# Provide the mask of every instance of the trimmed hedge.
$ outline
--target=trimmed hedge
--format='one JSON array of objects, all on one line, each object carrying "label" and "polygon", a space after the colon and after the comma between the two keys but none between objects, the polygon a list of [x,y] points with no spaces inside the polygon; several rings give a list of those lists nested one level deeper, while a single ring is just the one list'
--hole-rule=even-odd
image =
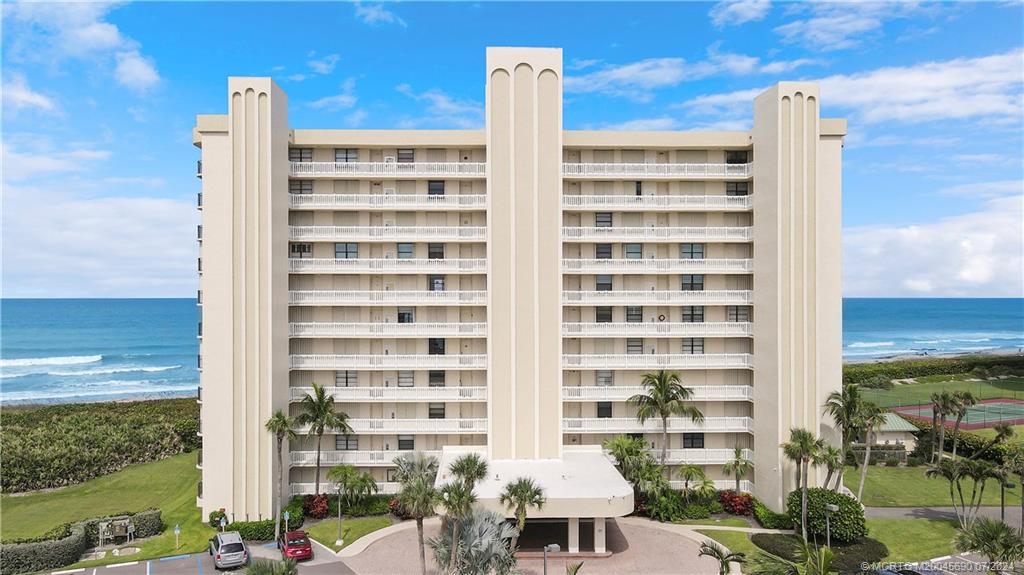
[{"label": "trimmed hedge", "polygon": [[[839,509],[829,515],[832,542],[852,542],[859,541],[867,535],[867,531],[863,506],[852,497],[825,488],[810,488],[808,492],[807,505],[808,518],[807,533],[809,537],[817,536],[823,540],[826,536],[826,504],[838,505]],[[801,516],[801,490],[795,490],[787,497],[787,506],[790,520],[794,526],[800,526]]]},{"label": "trimmed hedge", "polygon": [[772,510],[765,504],[755,497],[752,497],[752,508],[754,517],[763,528],[770,529],[789,529],[793,527],[793,523],[787,513],[777,513]]},{"label": "trimmed hedge", "polygon": [[[865,537],[859,541],[852,543],[839,543],[833,538],[832,544],[833,558],[832,569],[844,575],[862,573],[861,564],[879,562],[889,555],[889,551],[885,544],[879,541]],[[756,533],[751,536],[751,541],[759,548],[767,552],[792,562],[799,562],[798,552],[801,548],[801,538],[796,535],[768,533]],[[817,545],[824,545],[825,539],[821,538],[817,541]]]},{"label": "trimmed hedge", "polygon": [[[251,521],[235,521],[227,524],[225,531],[237,531],[243,540],[252,541],[273,541],[275,529],[273,518],[263,520]],[[289,511],[289,517],[286,529],[295,530],[301,529],[304,524],[305,517],[303,511],[303,496],[292,498],[282,510],[280,521],[280,528],[283,533],[286,528],[284,517],[284,511]],[[219,529],[220,518],[227,516],[220,510],[215,510],[209,514],[209,524],[213,527]]]},{"label": "trimmed hedge", "polygon": [[843,383],[848,384],[860,384],[876,381],[880,375],[891,380],[934,375],[944,375],[970,372],[976,368],[990,369],[998,366],[1000,372],[1024,373],[1024,357],[1016,356],[965,356],[954,358],[937,358],[906,360],[887,362],[850,364],[843,367]]},{"label": "trimmed hedge", "polygon": [[[958,444],[958,456],[971,457],[988,444],[989,440],[976,434],[960,430]],[[1007,443],[992,445],[981,458],[1001,464],[1021,449],[1018,445]],[[909,422],[920,430],[919,437],[928,438],[932,428],[931,422],[902,414],[898,414],[904,419]],[[951,452],[953,441],[951,428],[946,429],[945,451]],[[926,441],[923,440],[918,442],[919,447]]]}]

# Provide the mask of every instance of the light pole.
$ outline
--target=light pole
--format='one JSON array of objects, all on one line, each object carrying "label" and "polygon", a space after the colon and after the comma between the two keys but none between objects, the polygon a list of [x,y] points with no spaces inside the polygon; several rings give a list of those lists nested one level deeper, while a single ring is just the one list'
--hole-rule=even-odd
[{"label": "light pole", "polygon": [[830,516],[832,512],[838,511],[839,507],[834,504],[826,504],[826,525],[827,547],[831,547],[830,538]]},{"label": "light pole", "polygon": [[341,483],[339,482],[337,486],[337,495],[338,517],[338,532],[335,546],[341,547],[344,543],[342,532],[342,524],[341,501]]},{"label": "light pole", "polygon": [[543,571],[544,575],[547,575],[547,554],[549,551],[554,553],[560,551],[560,546],[557,544],[551,544],[543,546]]},{"label": "light pole", "polygon": [[1014,484],[1009,482],[1005,482],[1001,484],[1001,498],[1000,511],[1001,521],[1005,522],[1005,493],[1006,489],[1013,489],[1017,486]]}]

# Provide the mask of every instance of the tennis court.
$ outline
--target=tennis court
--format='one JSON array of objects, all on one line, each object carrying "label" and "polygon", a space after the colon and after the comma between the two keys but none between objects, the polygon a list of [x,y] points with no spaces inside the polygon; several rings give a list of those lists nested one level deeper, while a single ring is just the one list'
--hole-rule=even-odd
[{"label": "tennis court", "polygon": [[[999,424],[1007,424],[1011,425],[1024,424],[1024,400],[999,398],[1001,399],[987,399],[976,405],[968,408],[960,428],[967,430],[986,428]],[[899,413],[931,421],[932,415],[932,404],[922,404],[913,406],[903,406],[892,410]],[[947,426],[952,427],[955,423],[955,417],[947,416]]]}]

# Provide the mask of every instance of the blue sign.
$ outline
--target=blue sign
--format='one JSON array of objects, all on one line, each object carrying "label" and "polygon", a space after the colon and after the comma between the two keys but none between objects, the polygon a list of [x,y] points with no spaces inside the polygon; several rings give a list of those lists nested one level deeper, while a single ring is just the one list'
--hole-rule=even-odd
[{"label": "blue sign", "polygon": [[179,524],[176,524],[174,530],[175,535],[179,535],[181,531],[180,526]]},{"label": "blue sign", "polygon": [[283,515],[286,522],[287,521],[290,519],[290,512],[287,510],[285,510]]}]

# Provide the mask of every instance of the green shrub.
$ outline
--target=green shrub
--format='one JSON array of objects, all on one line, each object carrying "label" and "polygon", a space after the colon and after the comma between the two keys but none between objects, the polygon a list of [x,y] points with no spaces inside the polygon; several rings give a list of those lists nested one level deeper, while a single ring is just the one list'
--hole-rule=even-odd
[{"label": "green shrub", "polygon": [[723,505],[720,501],[714,500],[707,505],[708,509],[711,514],[720,514],[726,512]]},{"label": "green shrub", "polygon": [[[342,514],[351,517],[357,517],[377,515],[382,515],[390,512],[389,503],[391,496],[378,494],[366,498],[362,501],[354,505],[348,506],[342,502]],[[329,496],[329,507],[333,516],[337,516],[339,502],[337,496]]]},{"label": "green shrub", "polygon": [[686,506],[682,509],[681,518],[691,520],[706,519],[710,517],[711,513],[707,506],[695,503]]},{"label": "green shrub", "polygon": [[[808,537],[817,536],[824,539],[826,535],[826,504],[836,504],[840,509],[830,514],[831,536],[833,542],[851,542],[858,541],[867,535],[867,530],[863,507],[852,497],[825,488],[810,488],[808,492],[807,504],[808,520],[807,531]],[[795,490],[787,497],[787,507],[790,519],[793,525],[799,526],[801,518],[801,490]]]},{"label": "green shrub", "polygon": [[924,463],[921,458],[914,456],[908,456],[906,464],[909,467],[918,467]]},{"label": "green shrub", "polygon": [[[833,536],[832,549],[834,555],[832,569],[844,575],[862,573],[861,563],[876,563],[888,556],[889,550],[882,542],[868,538],[864,538],[857,542],[851,543],[838,543]],[[798,552],[801,548],[801,540],[799,536],[787,534],[765,533],[758,533],[751,536],[752,543],[764,551],[793,562],[799,562]],[[817,545],[824,545],[826,539],[818,538]]]},{"label": "green shrub", "polygon": [[[272,541],[274,537],[274,524],[273,519],[269,518],[264,520],[248,521],[237,521],[229,523],[226,527],[226,531],[237,531],[244,541]],[[303,503],[303,497],[293,497],[281,511],[280,522],[280,528],[283,533],[285,529],[292,530],[297,530],[302,528],[304,524]],[[215,511],[210,514],[212,526],[219,527],[219,523],[213,524],[213,515],[219,512]],[[286,526],[284,518],[284,511],[289,511],[289,519]],[[217,521],[219,522],[219,515]]]},{"label": "green shrub", "polygon": [[851,364],[843,366],[843,383],[861,384],[874,380],[879,377],[884,377],[890,380],[925,376],[967,373],[976,368],[991,369],[999,366],[1001,374],[1020,373],[1024,372],[1024,357],[1012,356],[965,356],[956,358],[935,358],[873,363]]},{"label": "green shrub", "polygon": [[209,514],[208,519],[208,523],[211,527],[219,529],[220,525],[221,519],[226,519],[227,516],[223,508],[218,510],[212,511]]},{"label": "green shrub", "polygon": [[[988,444],[989,440],[976,434],[961,430],[959,434],[958,447],[958,456],[971,457]],[[927,446],[931,444],[930,433],[932,427],[931,422],[901,414],[899,415],[919,429],[917,448],[913,452],[918,458],[927,454]],[[991,446],[980,458],[988,460],[1000,465],[1021,449],[1018,445],[1010,443],[1002,443]],[[947,451],[952,451],[952,436],[951,431],[947,430],[945,445]]]},{"label": "green shrub", "polygon": [[684,505],[684,501],[681,492],[674,490],[667,490],[659,496],[649,498],[646,502],[646,510],[649,517],[662,522],[674,522],[682,517]]},{"label": "green shrub", "polygon": [[762,527],[768,529],[788,529],[793,527],[793,523],[790,519],[789,515],[785,513],[777,513],[773,511],[766,505],[754,496],[753,501],[753,515]]}]

